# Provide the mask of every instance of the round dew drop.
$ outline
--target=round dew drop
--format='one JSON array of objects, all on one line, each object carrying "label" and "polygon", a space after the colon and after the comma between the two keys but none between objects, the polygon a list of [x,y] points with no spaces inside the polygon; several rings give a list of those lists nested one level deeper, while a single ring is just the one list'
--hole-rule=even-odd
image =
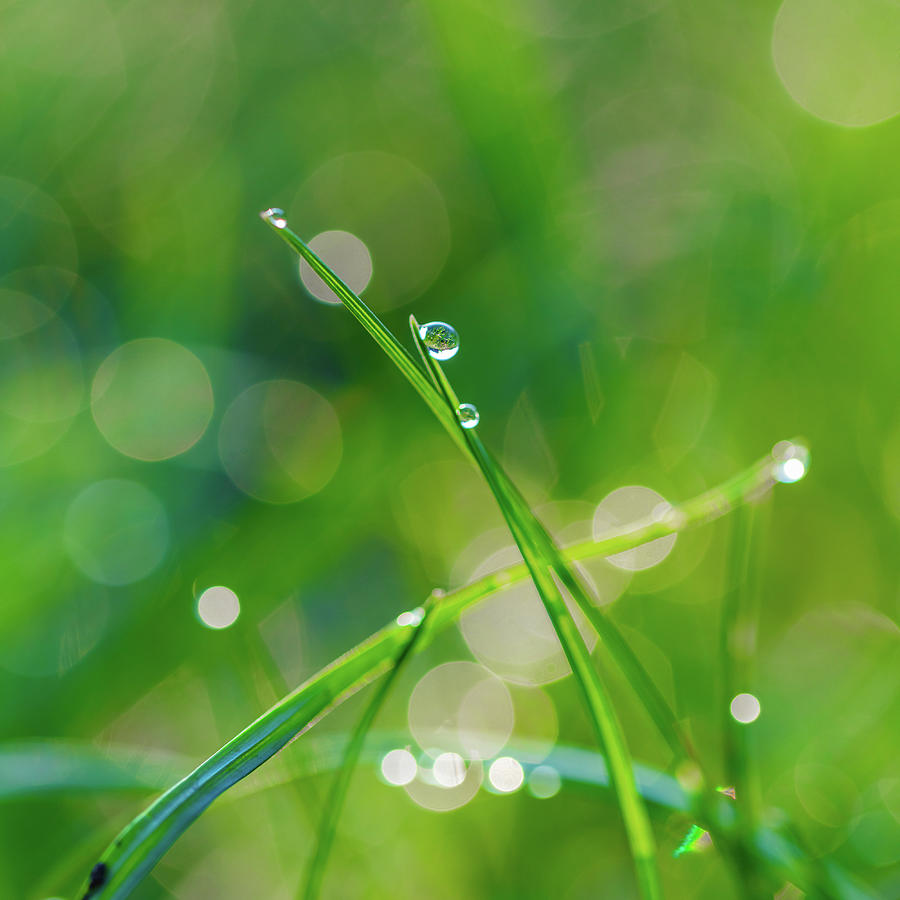
[{"label": "round dew drop", "polygon": [[430,322],[419,327],[419,335],[430,355],[437,360],[442,361],[452,358],[459,350],[459,339],[456,330],[449,324],[442,322]]},{"label": "round dew drop", "polygon": [[260,212],[260,217],[265,221],[269,222],[277,228],[282,229],[286,227],[287,223],[284,210],[279,208],[270,208]]},{"label": "round dew drop", "polygon": [[457,408],[457,417],[462,427],[468,429],[476,427],[479,422],[479,413],[475,405],[464,403]]}]

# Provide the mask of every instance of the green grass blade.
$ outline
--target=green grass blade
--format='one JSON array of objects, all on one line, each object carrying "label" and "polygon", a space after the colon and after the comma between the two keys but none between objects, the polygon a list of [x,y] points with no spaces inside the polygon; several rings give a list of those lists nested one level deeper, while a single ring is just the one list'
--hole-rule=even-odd
[{"label": "green grass blade", "polygon": [[360,323],[416,390],[455,441],[462,447],[455,425],[455,416],[447,407],[436,389],[410,352],[400,343],[375,314],[309,247],[299,236],[288,227],[283,218],[268,215],[271,211],[261,212],[261,218],[271,226],[293,250],[305,260],[313,270],[339,298],[347,309]]},{"label": "green grass blade", "polygon": [[[172,771],[185,765],[184,756],[151,754],[149,767],[146,747],[121,745],[101,750],[90,742],[43,740],[0,742],[0,800],[20,801],[53,793],[88,790],[95,792],[139,791],[153,793],[171,782]],[[757,860],[775,874],[792,878],[802,889],[846,900],[865,900],[874,896],[872,891],[848,874],[838,863],[828,858],[809,862],[801,842],[786,829],[776,830],[759,828],[752,848]],[[276,778],[245,783],[227,793],[222,800],[237,801],[303,778],[314,777],[343,765],[351,735],[339,733],[312,737],[302,743]],[[596,749],[558,743],[540,765],[555,768],[564,784],[575,787],[611,789],[607,760]],[[659,809],[689,815],[693,799],[672,775],[636,762],[633,767],[637,789],[646,802]],[[64,894],[61,887],[84,859],[93,840],[91,836],[74,846],[35,888],[38,896]],[[408,741],[408,732],[370,731],[360,756],[360,763],[376,766],[384,754]],[[512,741],[503,752],[516,758],[533,754],[536,747],[527,741]],[[523,763],[527,774],[537,765]]]},{"label": "green grass blade", "polygon": [[426,628],[438,596],[433,594],[425,606],[420,620],[405,626],[410,632],[409,638],[400,650],[385,678],[380,681],[374,695],[365,709],[346,747],[343,760],[332,783],[317,834],[317,842],[307,870],[305,882],[299,895],[304,900],[314,900],[319,894],[337,826],[345,801],[350,783],[368,734],[399,673]]},{"label": "green grass blade", "polygon": [[[556,569],[530,538],[522,514],[502,494],[502,488],[497,480],[489,479],[493,490],[500,496],[513,532],[586,702],[589,716],[600,746],[605,752],[635,865],[641,895],[646,898],[657,898],[662,896],[656,860],[656,846],[648,816],[634,781],[631,759],[623,732],[611,700],[566,604]],[[479,455],[479,459],[488,471],[488,457]],[[481,443],[476,437],[472,442],[477,446]]]},{"label": "green grass blade", "polygon": [[[657,686],[614,624],[603,611],[596,606],[579,573],[574,569],[540,522],[534,519],[533,539],[543,554],[549,558],[562,582],[599,636],[602,645],[619,668],[677,758],[691,760],[699,765],[692,744],[680,725],[674,712]],[[494,463],[499,478],[520,509],[528,505],[499,465]]]},{"label": "green grass blade", "polygon": [[[423,397],[437,417],[460,446],[467,450],[487,479],[505,515],[531,575],[546,605],[551,595],[549,582],[540,590],[545,566],[556,575],[597,629],[604,646],[619,667],[677,757],[692,759],[702,774],[702,769],[691,744],[663,696],[611,621],[597,610],[578,574],[571,568],[541,524],[535,519],[521,495],[500,467],[490,457],[481,445],[479,454],[474,451],[475,436],[459,426],[456,413],[459,402],[440,366],[432,359],[422,344],[416,319],[410,316],[410,325],[430,382],[426,380],[407,352],[362,301],[288,228],[284,219],[263,215],[332,288]],[[570,616],[564,602],[558,612],[564,616]],[[524,545],[530,545],[531,560]],[[518,531],[512,524],[513,519],[518,522]]]},{"label": "green grass blade", "polygon": [[[296,735],[310,728],[326,711],[387,670],[408,637],[406,629],[392,622],[325,668],[280,701],[159,798],[131,822],[99,858],[108,866],[109,877],[95,897],[111,900],[126,897],[184,831],[218,797],[277,752]],[[649,521],[624,534],[578,543],[564,552],[571,561],[607,557],[639,546],[648,541],[717,519],[757,494],[771,480],[772,458],[767,456],[713,490],[685,502],[672,522]],[[414,653],[422,650],[436,634],[455,622],[463,611],[495,592],[528,577],[528,568],[521,562],[449,593],[432,612],[428,632],[417,644]]]},{"label": "green grass blade", "polygon": [[655,842],[647,813],[636,787],[630,757],[622,730],[609,696],[566,604],[564,595],[553,575],[560,576],[552,558],[548,558],[534,539],[525,514],[504,490],[477,435],[470,435],[469,440],[480,467],[499,502],[515,539],[521,551],[584,697],[590,718],[601,748],[605,750],[615,791],[621,810],[642,896],[646,898],[657,898],[662,896],[657,866]]},{"label": "green grass blade", "polygon": [[28,740],[0,744],[0,802],[60,791],[79,791],[148,792],[162,790],[189,764],[189,758],[178,754],[115,745],[101,750],[89,743],[69,740]]},{"label": "green grass blade", "polygon": [[[458,425],[461,436],[494,495],[526,564],[583,695],[591,722],[601,747],[606,753],[612,781],[621,811],[634,863],[641,895],[649,900],[655,900],[662,896],[656,857],[655,841],[646,809],[636,787],[631,759],[621,726],[603,682],[568,608],[556,577],[562,577],[558,569],[558,555],[546,553],[541,537],[543,530],[508,478],[488,454],[475,430]],[[416,320],[412,316],[410,320],[413,335],[426,366],[450,409],[455,411],[459,405],[455,392],[441,367],[428,353],[421,340]]]},{"label": "green grass blade", "polygon": [[736,839],[733,844],[732,855],[738,874],[738,888],[747,899],[772,891],[772,885],[764,882],[750,854],[750,847],[759,817],[755,786],[752,782],[747,726],[738,722],[730,712],[731,699],[748,688],[746,641],[755,634],[756,622],[749,609],[752,590],[752,559],[755,553],[757,524],[759,510],[755,504],[746,504],[733,519],[728,554],[729,587],[723,599],[719,629],[720,669],[722,673],[722,694],[719,699],[725,780],[735,791]]}]

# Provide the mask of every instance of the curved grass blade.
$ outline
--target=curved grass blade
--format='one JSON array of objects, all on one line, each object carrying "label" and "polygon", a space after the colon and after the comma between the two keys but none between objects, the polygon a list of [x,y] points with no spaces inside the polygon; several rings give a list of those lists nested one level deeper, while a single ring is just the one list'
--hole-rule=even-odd
[{"label": "curved grass blade", "polygon": [[[699,767],[699,762],[690,740],[681,727],[674,712],[659,689],[619,631],[605,613],[595,605],[580,574],[574,569],[541,523],[533,517],[532,538],[543,554],[551,560],[555,571],[565,587],[597,633],[603,645],[617,666],[621,669],[633,691],[638,697],[660,733],[679,760],[690,760]],[[497,476],[506,491],[520,509],[527,508],[527,503],[500,466],[493,461]]]},{"label": "curved grass blade", "polygon": [[313,270],[338,297],[342,303],[359,322],[420,395],[441,423],[461,448],[465,449],[456,432],[455,416],[448,410],[440,395],[411,354],[394,336],[374,313],[309,247],[287,224],[283,217],[272,215],[273,210],[265,210],[260,215]]},{"label": "curved grass blade", "polygon": [[319,894],[339,818],[343,808],[349,786],[367,736],[400,671],[423,633],[439,595],[432,593],[417,622],[418,611],[406,614],[413,617],[405,627],[410,630],[409,638],[399,652],[386,676],[379,684],[374,695],[364,711],[346,747],[343,760],[332,783],[317,834],[317,843],[308,867],[305,882],[299,896],[306,900],[314,900]]},{"label": "curved grass blade", "polygon": [[[0,742],[0,799],[24,800],[54,792],[90,790],[94,792],[156,791],[172,780],[168,770],[185,765],[182,756],[152,756],[150,768],[146,767],[147,748],[123,745],[103,750],[87,742],[43,740]],[[823,859],[818,867],[809,867],[800,849],[802,845],[789,831],[765,829],[758,831],[754,850],[757,858],[773,872],[791,877],[808,893],[814,884],[821,894],[852,900],[874,896],[831,859]],[[346,757],[349,734],[339,733],[308,738],[275,778],[246,780],[223,796],[224,801],[235,801],[339,768]],[[527,777],[539,765],[556,770],[563,784],[607,790],[611,787],[606,759],[593,748],[558,744],[540,764],[522,762]],[[633,767],[637,788],[644,800],[655,808],[691,815],[692,798],[671,774],[635,762]],[[62,887],[84,861],[93,838],[76,844],[35,886],[36,895],[64,895]],[[375,767],[386,752],[406,743],[410,736],[404,731],[369,731],[358,762]],[[521,739],[506,745],[503,753],[517,758],[533,756],[538,746]],[[50,778],[42,778],[38,771],[47,762],[50,767]],[[792,871],[802,862],[806,875]]]},{"label": "curved grass blade", "polygon": [[[413,335],[431,382],[426,381],[408,353],[360,299],[288,228],[283,216],[276,217],[264,212],[263,216],[333,289],[414,386],[457,443],[467,450],[486,478],[502,509],[532,577],[546,606],[552,595],[560,593],[552,578],[540,585],[548,572],[560,580],[569,593],[594,622],[606,648],[625,675],[655,723],[678,757],[691,759],[703,777],[702,768],[691,745],[661,693],[613,624],[606,618],[596,614],[587,590],[578,575],[567,562],[500,466],[493,461],[482,446],[479,454],[475,449],[476,438],[460,426],[457,420],[458,400],[441,369],[422,345],[417,323],[410,317]],[[641,827],[636,816],[632,821],[635,848],[638,832],[644,834],[639,842],[646,852],[648,830]],[[571,618],[564,602],[556,608],[560,616]],[[551,617],[563,643],[563,636],[559,629],[563,619]],[[714,798],[707,795],[707,805],[712,805]],[[704,777],[704,794],[709,793]],[[488,468],[493,468],[493,477],[489,477]],[[518,522],[518,530],[512,526],[514,520]]]},{"label": "curved grass blade", "polygon": [[[149,806],[126,827],[100,857],[110,873],[106,882],[94,896],[109,900],[126,897],[184,831],[219,796],[276,753],[294,737],[312,727],[326,711],[387,670],[408,637],[407,630],[393,621],[325,668],[280,701]],[[712,521],[759,493],[761,486],[771,484],[772,458],[767,456],[720,486],[684,503],[671,522],[646,521],[626,533],[595,541],[584,541],[563,551],[571,562],[611,556],[660,537]],[[428,634],[423,635],[413,652],[421,652],[435,635],[456,621],[463,611],[497,591],[528,577],[528,568],[522,563],[486,576],[447,594],[431,614]]]}]

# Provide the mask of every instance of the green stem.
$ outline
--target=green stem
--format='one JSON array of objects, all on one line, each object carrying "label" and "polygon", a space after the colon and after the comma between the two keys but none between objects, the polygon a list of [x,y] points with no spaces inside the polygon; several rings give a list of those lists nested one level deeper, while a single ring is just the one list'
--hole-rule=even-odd
[{"label": "green stem", "polygon": [[496,478],[479,439],[474,435],[469,439],[477,460],[500,505],[512,533],[521,551],[583,695],[598,742],[607,755],[611,779],[620,808],[634,862],[641,895],[649,900],[662,897],[656,858],[656,845],[646,810],[637,790],[625,737],[610,698],[573,619],[554,575],[562,581],[562,573],[552,565],[548,565],[523,515],[504,492],[501,482]]},{"label": "green stem", "polygon": [[[637,790],[626,741],[612,702],[567,606],[559,582],[572,583],[570,568],[501,467],[491,458],[474,429],[464,429],[457,423],[470,455],[491,489],[524,560],[580,688],[599,744],[606,753],[612,782],[622,815],[641,894],[647,900],[658,900],[662,895],[656,858],[656,845],[646,809]],[[411,329],[428,373],[454,415],[459,405],[458,399],[442,368],[429,354],[422,342],[416,320],[410,316]]]},{"label": "green stem", "polygon": [[422,618],[405,626],[410,632],[409,638],[401,649],[384,679],[380,682],[374,695],[364,711],[346,746],[342,763],[337,771],[326,801],[317,834],[317,843],[308,867],[306,879],[300,895],[305,900],[314,900],[319,895],[325,870],[339,820],[350,784],[367,736],[400,671],[423,633],[439,596],[432,593],[422,612]]}]

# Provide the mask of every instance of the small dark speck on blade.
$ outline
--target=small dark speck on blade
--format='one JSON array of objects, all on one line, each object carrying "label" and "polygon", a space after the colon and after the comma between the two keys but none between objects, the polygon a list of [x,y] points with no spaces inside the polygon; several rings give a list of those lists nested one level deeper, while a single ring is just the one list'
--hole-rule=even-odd
[{"label": "small dark speck on blade", "polygon": [[90,900],[96,890],[100,888],[106,882],[108,874],[108,866],[104,863],[97,863],[92,869],[89,877],[88,886],[88,891],[81,900]]}]

